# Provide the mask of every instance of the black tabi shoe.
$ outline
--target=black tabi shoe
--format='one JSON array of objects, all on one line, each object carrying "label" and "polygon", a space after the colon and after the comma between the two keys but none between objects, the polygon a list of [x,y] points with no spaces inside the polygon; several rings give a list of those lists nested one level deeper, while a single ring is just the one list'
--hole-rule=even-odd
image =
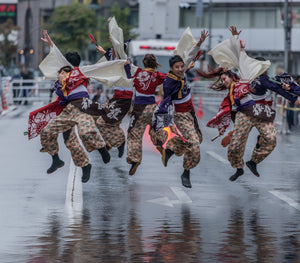
[{"label": "black tabi shoe", "polygon": [[52,157],[52,163],[50,167],[47,171],[48,174],[50,174],[57,170],[57,169],[62,167],[64,166],[64,162],[59,158],[58,154],[54,154]]},{"label": "black tabi shoe", "polygon": [[192,186],[190,180],[190,170],[184,170],[183,174],[181,175],[182,185],[187,188],[192,188]]},{"label": "black tabi shoe", "polygon": [[247,166],[250,170],[256,177],[260,177],[260,175],[257,170],[257,164],[251,160],[249,161],[247,161],[246,164]]},{"label": "black tabi shoe", "polygon": [[238,168],[235,174],[230,177],[229,179],[230,181],[234,181],[239,177],[242,175],[243,175],[244,172],[242,168]]},{"label": "black tabi shoe", "polygon": [[163,149],[162,156],[162,161],[165,167],[167,167],[168,159],[169,161],[170,157],[174,154],[174,152],[168,149]]},{"label": "black tabi shoe", "polygon": [[163,150],[164,150],[162,142],[159,140],[157,140],[156,149],[161,153],[159,154],[163,154]]},{"label": "black tabi shoe", "polygon": [[90,164],[87,165],[83,167],[82,168],[82,180],[81,178],[82,183],[85,183],[89,181],[90,177],[91,169],[92,165]]},{"label": "black tabi shoe", "polygon": [[129,175],[134,175],[137,169],[137,167],[141,164],[138,162],[132,162],[131,165],[132,165],[130,170],[129,171]]},{"label": "black tabi shoe", "polygon": [[118,157],[121,158],[123,156],[125,147],[125,142],[124,142],[117,148],[118,150]]},{"label": "black tabi shoe", "polygon": [[102,157],[103,161],[105,164],[109,162],[110,160],[110,155],[106,147],[103,147],[99,149],[98,150]]}]

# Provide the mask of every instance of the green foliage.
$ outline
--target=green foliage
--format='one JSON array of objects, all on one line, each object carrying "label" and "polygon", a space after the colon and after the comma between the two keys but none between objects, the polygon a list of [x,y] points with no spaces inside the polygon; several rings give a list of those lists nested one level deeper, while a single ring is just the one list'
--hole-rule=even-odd
[{"label": "green foliage", "polygon": [[17,51],[17,42],[11,39],[10,38],[12,31],[18,31],[19,27],[15,26],[13,21],[12,19],[8,19],[5,23],[0,24],[0,64],[7,68],[9,67],[13,59],[16,55]]},{"label": "green foliage", "polygon": [[74,3],[66,6],[61,6],[55,9],[55,10],[50,18],[50,22],[48,26],[48,31],[55,44],[59,47],[63,54],[70,51],[76,51],[83,55],[85,50],[90,43],[89,33],[93,32],[96,27],[97,21],[97,17],[95,11],[90,9],[86,5],[78,3]]}]

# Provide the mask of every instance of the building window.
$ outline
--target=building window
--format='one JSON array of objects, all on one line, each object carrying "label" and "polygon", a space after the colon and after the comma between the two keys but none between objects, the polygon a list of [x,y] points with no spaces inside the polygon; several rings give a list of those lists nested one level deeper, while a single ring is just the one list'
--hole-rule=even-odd
[{"label": "building window", "polygon": [[[274,8],[250,7],[242,7],[244,8],[236,7],[220,7],[214,6],[211,13],[212,17],[212,28],[222,28],[227,27],[231,25],[236,25],[240,28],[277,28],[282,27],[281,22],[281,14],[280,9],[273,7]],[[204,8],[203,12],[203,16],[200,18],[195,15],[195,6],[190,6],[187,8],[180,8],[180,19],[179,23],[181,28],[189,26],[193,28],[207,28],[209,25],[209,15],[208,8]],[[292,13],[296,13],[298,19],[296,23],[299,28],[300,26],[300,8],[299,10],[295,8]]]},{"label": "building window", "polygon": [[258,9],[252,11],[252,27],[257,28],[274,28],[278,27],[277,20],[277,16],[276,9]]}]

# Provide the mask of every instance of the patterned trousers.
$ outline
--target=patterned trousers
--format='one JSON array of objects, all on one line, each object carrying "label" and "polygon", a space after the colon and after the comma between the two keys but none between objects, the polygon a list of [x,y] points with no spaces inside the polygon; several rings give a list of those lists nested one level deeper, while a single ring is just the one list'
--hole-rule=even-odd
[{"label": "patterned trousers", "polygon": [[93,117],[91,115],[84,113],[78,108],[71,104],[68,104],[61,113],[60,115],[50,121],[47,126],[42,129],[40,136],[41,142],[43,149],[51,155],[58,153],[59,149],[57,138],[59,133],[63,133],[77,125],[79,137],[80,137],[86,150],[90,152],[94,150],[99,149],[105,146],[105,144],[98,133],[95,124]]},{"label": "patterned trousers", "polygon": [[276,145],[276,137],[277,129],[274,123],[262,120],[245,114],[241,112],[237,112],[236,116],[234,129],[231,141],[228,148],[228,159],[231,164],[232,168],[243,168],[244,164],[243,158],[246,144],[249,133],[254,126],[258,131],[260,135],[259,143],[260,147],[258,148],[254,148],[251,160],[255,162],[255,163],[259,163],[265,159],[274,149]]},{"label": "patterned trousers", "polygon": [[155,146],[157,144],[157,140],[160,140],[164,144],[167,139],[168,135],[166,131],[162,130],[157,133],[152,129],[152,117],[155,109],[157,105],[155,104],[151,104],[146,106],[142,113],[139,117],[135,124],[130,130],[127,135],[127,161],[130,165],[133,162],[141,163],[142,159],[142,143],[143,135],[145,131],[147,125],[150,125],[149,134],[152,142]]},{"label": "patterned trousers", "polygon": [[71,154],[73,162],[74,162],[75,166],[82,167],[83,167],[89,164],[89,160],[87,154],[81,145],[75,131],[75,127],[73,127],[70,131],[69,135],[67,136],[66,137],[64,132],[63,136],[64,134],[64,142],[66,146],[69,150]]},{"label": "patterned trousers", "polygon": [[105,122],[101,116],[99,117],[98,117],[96,121],[96,125],[100,132],[107,146],[112,147],[119,147],[124,141],[125,143],[125,134],[123,130],[120,126],[121,121],[115,123],[111,123]]},{"label": "patterned trousers", "polygon": [[175,136],[167,142],[166,148],[171,150],[178,156],[184,155],[183,164],[183,169],[189,170],[195,167],[199,163],[200,159],[200,144],[202,141],[202,136],[200,132],[195,128],[194,119],[190,112],[175,112],[174,117],[174,121],[178,129],[182,135],[187,141],[183,142],[179,136]]}]

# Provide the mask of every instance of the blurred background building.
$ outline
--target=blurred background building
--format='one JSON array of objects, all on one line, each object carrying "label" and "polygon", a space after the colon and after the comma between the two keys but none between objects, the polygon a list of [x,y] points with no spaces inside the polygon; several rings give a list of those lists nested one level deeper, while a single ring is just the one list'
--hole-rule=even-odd
[{"label": "blurred background building", "polygon": [[96,10],[97,14],[108,18],[110,8],[114,2],[118,2],[121,7],[130,7],[130,17],[128,23],[135,26],[135,31],[139,34],[138,39],[169,39],[178,40],[187,26],[191,27],[194,37],[199,37],[202,29],[209,30],[211,37],[203,46],[206,51],[231,35],[228,26],[235,25],[242,30],[241,38],[246,40],[246,48],[249,55],[254,57],[261,56],[271,60],[273,72],[277,65],[284,66],[287,58],[289,72],[300,76],[300,18],[300,0],[289,1],[285,0],[272,1],[268,0],[246,0],[242,1],[232,0],[136,0],[121,0],[117,1],[105,0],[0,0],[0,24],[11,17],[20,28],[18,35],[18,50],[15,60],[16,64],[25,64],[31,68],[37,68],[39,63],[46,53],[40,40],[42,29],[54,10],[59,6],[79,2],[87,5],[91,8]]}]

